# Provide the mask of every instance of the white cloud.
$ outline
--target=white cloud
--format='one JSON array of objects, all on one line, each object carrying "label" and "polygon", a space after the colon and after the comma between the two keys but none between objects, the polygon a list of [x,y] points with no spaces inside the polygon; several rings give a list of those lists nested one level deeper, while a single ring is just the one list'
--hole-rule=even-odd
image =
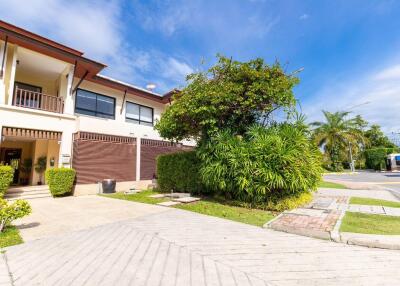
[{"label": "white cloud", "polygon": [[183,78],[184,78],[189,74],[193,73],[193,69],[190,66],[183,62],[181,62],[176,59],[171,57],[165,62],[163,67],[162,68],[162,74],[166,77],[171,78],[177,80]]},{"label": "white cloud", "polygon": [[[171,61],[171,56],[157,51],[143,51],[129,45],[124,33],[124,28],[128,25],[121,17],[122,2],[118,0],[81,1],[77,0],[64,1],[60,0],[16,0],[12,1],[0,0],[0,18],[13,24],[57,41],[84,52],[86,56],[102,62],[108,65],[104,73],[115,78],[143,86],[147,83],[155,80],[148,78],[152,71],[162,73],[156,77],[158,87],[164,87],[164,90],[157,89],[156,91],[164,92],[182,83],[185,77],[183,72],[191,70],[187,63],[175,59],[169,67],[169,74],[159,70],[162,65],[166,71],[168,65]],[[175,29],[171,26],[171,30]]]},{"label": "white cloud", "polygon": [[[153,32],[157,32],[166,37],[171,37],[177,35],[182,31],[187,31],[196,35],[197,38],[203,38],[207,41],[213,43],[214,47],[219,43],[223,43],[223,46],[230,45],[238,45],[251,39],[256,38],[261,38],[269,34],[273,27],[279,23],[281,17],[271,12],[267,13],[253,6],[251,10],[243,9],[245,5],[239,1],[216,1],[205,4],[204,1],[196,0],[183,0],[169,1],[152,0],[148,1],[134,1],[135,12],[135,16],[139,19],[143,29]],[[252,2],[266,2],[263,0],[254,0]],[[254,3],[255,6],[260,4]]]},{"label": "white cloud", "polygon": [[274,17],[276,18],[271,19],[267,17],[267,18],[263,15],[264,17],[260,17],[259,15],[256,15],[249,17],[249,20],[248,25],[246,29],[248,30],[248,34],[252,33],[260,38],[262,38],[268,34],[272,29],[275,26],[280,22],[280,16]]},{"label": "white cloud", "polygon": [[194,19],[196,17],[195,12],[196,1],[180,1],[175,3],[171,3],[168,1],[153,1],[151,7],[143,5],[138,1],[134,3],[136,15],[140,20],[143,27],[148,30],[158,30],[167,36],[171,36],[176,33],[179,29],[187,27]]},{"label": "white cloud", "polygon": [[0,1],[0,12],[1,18],[32,31],[43,34],[63,43],[84,51],[88,56],[101,59],[111,56],[118,51],[121,44],[121,39],[119,29],[119,7],[117,1],[111,1],[85,2],[72,0],[67,2],[59,0],[48,1],[44,0],[30,0],[29,2],[22,0],[15,0],[13,1]]},{"label": "white cloud", "polygon": [[339,82],[333,82],[326,86],[317,93],[314,99],[308,100],[302,103],[303,112],[308,116],[309,121],[322,120],[322,110],[334,111],[341,110],[349,110],[354,114],[360,114],[371,123],[381,125],[383,130],[387,133],[400,131],[400,83],[398,75],[398,65],[393,65],[386,68],[368,74],[355,79],[353,77],[351,81]]},{"label": "white cloud", "polygon": [[396,65],[383,70],[377,74],[376,74],[374,78],[377,80],[387,80],[396,79],[400,79],[400,64],[398,65]]},{"label": "white cloud", "polygon": [[309,15],[307,14],[302,14],[299,18],[299,20],[307,20],[309,17]]}]

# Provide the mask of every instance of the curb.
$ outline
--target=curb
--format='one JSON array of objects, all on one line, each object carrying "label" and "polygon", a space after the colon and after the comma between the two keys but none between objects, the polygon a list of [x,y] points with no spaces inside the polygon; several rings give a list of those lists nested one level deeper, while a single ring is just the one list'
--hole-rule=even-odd
[{"label": "curb", "polygon": [[282,216],[288,212],[286,211],[285,211],[281,213],[277,216],[267,222],[263,225],[263,229],[264,228],[272,229],[272,227],[270,226],[273,222],[277,220]]},{"label": "curb", "polygon": [[[342,210],[340,215],[335,225],[333,230],[330,233],[330,237],[332,241],[340,243],[341,241],[342,243],[341,239],[340,232],[339,232],[342,221],[346,213],[346,209],[345,209],[343,210]],[[347,197],[346,202],[345,204],[348,206],[350,202],[350,197]]]},{"label": "curb", "polygon": [[[362,246],[364,247],[384,249],[395,250],[400,250],[400,238],[396,241],[385,241],[379,240],[380,238],[385,239],[387,239],[387,236],[383,235],[372,235],[369,237],[368,235],[360,236],[360,234],[354,233],[343,233],[341,236],[341,242],[345,244],[352,245]],[[348,236],[350,236],[351,237],[345,238]],[[354,235],[354,237],[353,237],[350,235]]]},{"label": "curb", "polygon": [[394,196],[399,199],[400,199],[400,192],[387,187],[384,187],[383,189],[389,192]]},{"label": "curb", "polygon": [[330,233],[330,239],[335,242],[339,242],[338,243],[342,242],[341,236],[339,231],[344,215],[345,217],[346,210],[343,210],[340,215],[335,225],[333,230]]}]

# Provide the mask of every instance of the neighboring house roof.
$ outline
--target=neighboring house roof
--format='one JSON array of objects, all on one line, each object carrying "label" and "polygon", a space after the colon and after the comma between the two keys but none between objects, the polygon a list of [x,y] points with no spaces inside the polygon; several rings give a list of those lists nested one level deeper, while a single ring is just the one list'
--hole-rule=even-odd
[{"label": "neighboring house roof", "polygon": [[96,83],[139,96],[162,103],[168,103],[173,93],[169,92],[163,95],[114,79],[99,74],[106,66],[105,64],[89,59],[83,56],[83,52],[74,49],[61,44],[8,23],[0,20],[0,39],[20,46],[58,59],[75,65],[75,76],[79,78],[86,76],[85,80],[91,81]]}]

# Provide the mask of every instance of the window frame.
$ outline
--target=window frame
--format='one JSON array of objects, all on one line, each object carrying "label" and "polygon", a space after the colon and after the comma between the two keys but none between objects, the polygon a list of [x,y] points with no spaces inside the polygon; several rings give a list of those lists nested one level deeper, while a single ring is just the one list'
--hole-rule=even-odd
[{"label": "window frame", "polygon": [[[137,124],[146,126],[146,124],[142,124],[142,122],[144,123],[151,124],[151,126],[154,126],[154,109],[155,108],[144,105],[130,101],[126,101],[125,108],[125,120],[128,122],[139,123]],[[135,119],[129,118],[127,116],[127,110],[128,104],[133,104],[138,106],[139,108],[139,119]],[[151,121],[152,122],[148,121],[141,120],[141,109],[142,107],[147,108],[151,110]]]},{"label": "window frame", "polygon": [[[95,92],[89,90],[78,88],[76,91],[75,98],[75,102],[74,113],[81,115],[89,116],[98,118],[115,120],[116,110],[116,98],[114,97]],[[77,107],[78,97],[78,91],[82,91],[91,93],[95,95],[96,97],[96,110],[91,110],[83,108]],[[113,112],[112,117],[106,117],[98,116],[98,114],[107,116],[111,116],[112,115],[103,112],[99,112],[97,109],[98,109],[98,96],[102,96],[113,100]],[[94,115],[85,114],[83,113],[77,112],[77,108],[84,111],[94,112]]]}]

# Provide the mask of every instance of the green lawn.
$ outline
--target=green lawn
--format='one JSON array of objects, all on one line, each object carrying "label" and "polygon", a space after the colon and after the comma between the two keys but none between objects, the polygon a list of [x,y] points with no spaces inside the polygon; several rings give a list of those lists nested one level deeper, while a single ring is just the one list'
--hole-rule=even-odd
[{"label": "green lawn", "polygon": [[[240,222],[258,226],[261,226],[274,217],[272,212],[261,210],[229,205],[229,202],[224,202],[223,200],[207,199],[202,199],[201,201],[188,204],[182,204],[175,206],[177,208],[195,212],[227,219]],[[159,192],[147,190],[139,193],[126,195],[122,193],[106,194],[100,195],[102,196],[110,198],[120,199],[137,202],[151,204],[157,204],[157,203],[170,200],[165,198],[150,198],[149,195],[159,194]]]},{"label": "green lawn", "polygon": [[362,233],[367,234],[397,235],[400,235],[400,217],[390,216],[358,213],[346,212],[341,225],[340,230],[342,232]]},{"label": "green lawn", "polygon": [[400,208],[400,202],[396,202],[384,200],[367,198],[357,197],[351,197],[350,200],[350,204],[366,205],[383,206],[389,207]]},{"label": "green lawn", "polygon": [[162,198],[152,198],[148,196],[159,194],[159,192],[154,191],[150,190],[146,190],[136,194],[129,194],[127,195],[121,192],[116,193],[112,194],[102,194],[101,196],[112,198],[125,200],[143,203],[152,204],[156,204],[165,201],[169,200],[168,199]]},{"label": "green lawn", "polygon": [[318,187],[323,188],[330,188],[343,189],[347,189],[347,187],[341,184],[329,182],[324,181],[320,183]]},{"label": "green lawn", "polygon": [[240,222],[257,226],[263,226],[267,221],[271,220],[274,216],[271,212],[257,209],[253,209],[247,208],[242,207],[232,206],[228,204],[213,200],[209,199],[205,199],[194,203],[177,205],[174,207],[203,214],[222,218]]},{"label": "green lawn", "polygon": [[4,248],[5,247],[23,243],[23,241],[19,233],[19,230],[14,226],[9,226],[11,227],[7,227],[5,231],[1,233],[0,234],[0,248]]}]

